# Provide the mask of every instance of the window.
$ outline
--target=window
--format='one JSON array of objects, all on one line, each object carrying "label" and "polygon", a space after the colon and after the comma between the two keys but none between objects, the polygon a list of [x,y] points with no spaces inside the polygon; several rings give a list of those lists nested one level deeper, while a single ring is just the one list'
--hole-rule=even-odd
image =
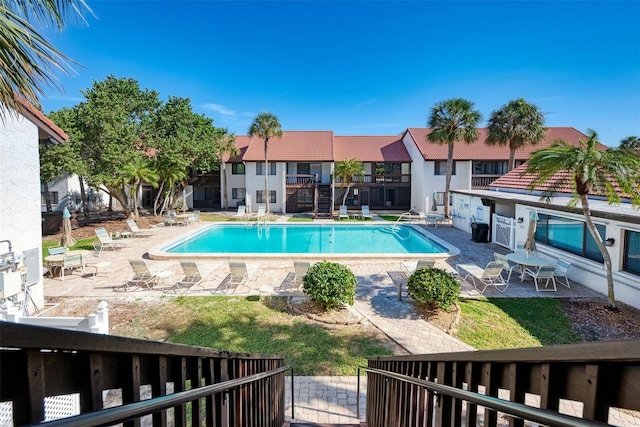
[{"label": "window", "polygon": [[[264,190],[257,190],[256,193],[256,203],[266,203],[266,201],[264,197]],[[276,191],[274,190],[269,190],[269,203],[276,203]]]},{"label": "window", "polygon": [[625,231],[624,238],[623,266],[623,270],[632,273],[640,275],[640,232],[632,231]]},{"label": "window", "polygon": [[[441,161],[435,161],[434,164],[434,175],[446,175],[447,169],[447,162],[448,161],[445,160]],[[453,161],[452,168],[452,175],[456,175],[456,163],[457,162]]]},{"label": "window", "polygon": [[[260,162],[256,164],[256,175],[262,175],[266,174],[264,172],[265,168],[264,166],[264,162]],[[270,162],[269,165],[269,175],[276,175],[276,163],[274,162]]]},{"label": "window", "polygon": [[297,163],[297,174],[310,174],[310,163]]},{"label": "window", "polygon": [[[51,204],[59,204],[59,193],[56,191],[49,191],[50,201],[51,199]],[[46,203],[46,197],[45,192],[41,192],[41,204],[45,205]]]},{"label": "window", "polygon": [[232,188],[232,199],[245,199],[246,197],[246,189],[244,188]]},{"label": "window", "polygon": [[473,173],[475,175],[502,175],[507,173],[508,169],[508,161],[472,161]]},{"label": "window", "polygon": [[[535,240],[553,247],[599,262],[603,262],[602,256],[594,240],[583,221],[544,214],[540,214],[535,236]],[[605,238],[606,226],[597,224],[595,226],[601,237]]]},{"label": "window", "polygon": [[232,166],[232,174],[244,175],[245,173],[245,165],[242,163],[233,163]]}]

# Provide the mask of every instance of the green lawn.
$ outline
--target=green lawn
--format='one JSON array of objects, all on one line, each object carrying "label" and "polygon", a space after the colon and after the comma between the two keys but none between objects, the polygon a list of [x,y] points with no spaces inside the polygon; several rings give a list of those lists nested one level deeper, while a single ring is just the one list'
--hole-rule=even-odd
[{"label": "green lawn", "polygon": [[[78,240],[74,246],[68,248],[68,250],[88,250],[93,251],[94,249],[93,243],[98,241],[97,236],[92,238],[82,239]],[[42,241],[42,252],[43,260],[48,254],[49,248],[61,246],[59,240],[49,240],[47,241]]]},{"label": "green lawn", "polygon": [[462,341],[481,350],[494,349],[515,348],[573,343],[579,341],[578,337],[570,330],[570,319],[561,311],[561,303],[558,299],[548,298],[485,298],[481,299],[461,299],[460,304],[462,313],[457,335]]},{"label": "green lawn", "polygon": [[131,325],[134,329],[116,331],[116,333],[129,336],[149,336],[155,333],[149,329],[164,330],[172,342],[238,352],[283,355],[287,363],[293,366],[296,375],[357,375],[357,366],[366,365],[366,356],[392,355],[391,351],[384,347],[371,332],[362,327],[328,328],[291,316],[284,311],[284,298],[273,297],[271,304],[267,305],[257,297],[179,297],[167,301],[162,310],[146,316],[152,327],[142,328]]}]

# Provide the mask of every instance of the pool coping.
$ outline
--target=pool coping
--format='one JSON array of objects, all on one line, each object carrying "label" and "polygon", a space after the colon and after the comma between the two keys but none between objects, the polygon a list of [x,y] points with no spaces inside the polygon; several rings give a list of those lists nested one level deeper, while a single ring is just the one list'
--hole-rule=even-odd
[{"label": "pool coping", "polygon": [[[168,241],[150,248],[147,254],[151,260],[209,260],[213,261],[244,260],[250,261],[259,260],[287,260],[294,259],[327,260],[414,260],[431,258],[436,259],[456,258],[461,253],[458,248],[427,231],[426,226],[414,224],[402,224],[405,226],[409,226],[423,236],[442,246],[447,252],[441,254],[425,253],[394,253],[390,254],[380,253],[356,253],[352,254],[340,253],[246,253],[168,253],[164,249],[169,246],[173,246],[204,231],[213,226],[222,226],[227,223],[222,222],[203,225],[196,230],[191,229]],[[256,226],[255,222],[234,222],[233,225]],[[295,227],[302,227],[312,225],[307,223],[295,224],[277,224]],[[379,223],[375,226],[380,226],[384,223]]]}]

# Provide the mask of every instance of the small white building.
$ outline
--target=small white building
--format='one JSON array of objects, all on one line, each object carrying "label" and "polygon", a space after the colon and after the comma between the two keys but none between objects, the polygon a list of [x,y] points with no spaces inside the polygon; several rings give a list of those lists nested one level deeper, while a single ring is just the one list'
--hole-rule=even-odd
[{"label": "small white building", "polygon": [[[18,260],[26,250],[31,256],[29,264],[33,267],[27,276],[27,281],[34,304],[40,307],[44,304],[42,280],[41,234],[41,195],[39,153],[39,142],[46,140],[56,143],[62,143],[68,140],[68,136],[42,113],[26,102],[23,101],[21,110],[17,112],[9,111],[0,106],[0,161],[3,170],[0,176],[0,242],[0,262],[10,254]],[[21,282],[20,270],[13,271],[9,268],[0,270],[1,284],[15,284],[16,280]],[[3,299],[9,296],[2,294]]]},{"label": "small white building", "polygon": [[[585,224],[580,203],[574,209],[567,206],[572,195],[559,193],[548,203],[543,202],[539,193],[531,193],[526,189],[530,181],[520,176],[523,167],[516,169],[493,183],[488,190],[452,190],[453,207],[456,215],[452,218],[453,226],[469,233],[479,224],[488,224],[489,230],[488,240],[509,249],[514,249],[517,242],[526,242],[529,223],[532,213],[537,214],[538,219],[535,237],[537,252],[554,259],[564,259],[572,262],[567,277],[606,296],[607,292],[606,274],[602,257]],[[615,297],[619,301],[640,309],[640,212],[627,201],[614,206],[601,198],[589,197],[592,218],[600,235],[606,242],[612,261]]]}]

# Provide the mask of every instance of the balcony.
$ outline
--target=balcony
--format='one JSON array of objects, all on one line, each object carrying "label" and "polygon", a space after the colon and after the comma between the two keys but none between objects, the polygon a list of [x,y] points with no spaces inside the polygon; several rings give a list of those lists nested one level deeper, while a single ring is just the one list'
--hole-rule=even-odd
[{"label": "balcony", "polygon": [[494,181],[504,175],[499,174],[492,174],[482,175],[474,174],[471,178],[471,189],[488,189],[490,184]]},{"label": "balcony", "polygon": [[318,181],[318,176],[309,174],[286,174],[286,187],[302,187],[306,186],[313,185]]},{"label": "balcony", "polygon": [[[361,176],[357,176],[353,178],[352,183],[363,184],[375,184],[396,183],[411,184],[411,174],[405,174],[373,175],[369,174]],[[335,177],[335,183],[340,184],[343,182],[339,177]]]}]

